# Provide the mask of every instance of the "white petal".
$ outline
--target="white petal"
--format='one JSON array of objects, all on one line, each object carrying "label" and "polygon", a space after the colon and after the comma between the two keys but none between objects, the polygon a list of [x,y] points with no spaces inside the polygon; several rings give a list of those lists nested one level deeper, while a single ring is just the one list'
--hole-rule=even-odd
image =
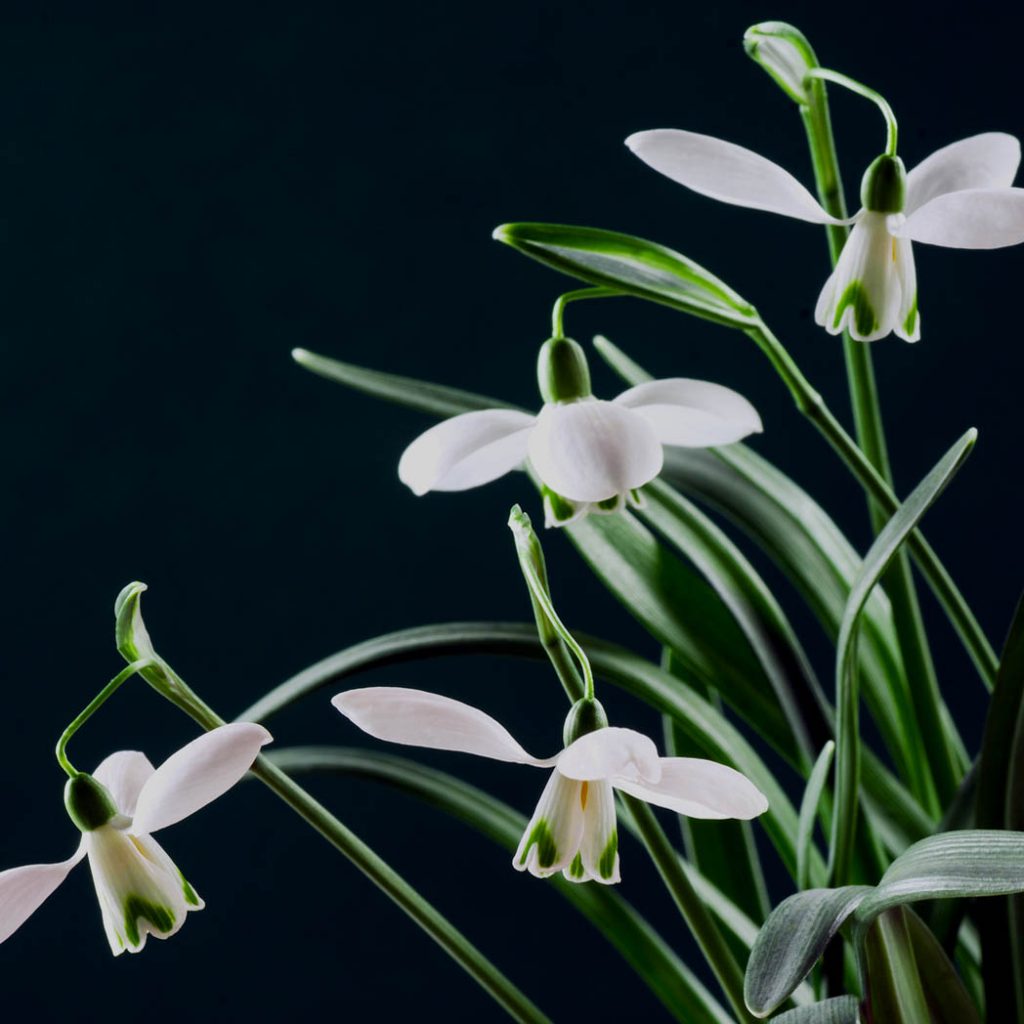
[{"label": "white petal", "polygon": [[1019,165],[1021,156],[1020,144],[1016,138],[1005,133],[993,132],[977,135],[957,141],[934,152],[909,172],[907,179],[907,198],[905,211],[907,215],[939,195],[960,190],[1006,188],[1011,186]]},{"label": "white petal", "polygon": [[9,869],[0,873],[0,943],[12,935],[59,886],[73,867],[85,856],[86,847],[83,841],[76,853],[69,859],[60,863],[31,865]]},{"label": "white petal", "polygon": [[555,770],[547,782],[534,813],[525,831],[513,860],[513,866],[520,871],[528,870],[535,877],[546,877],[569,866],[575,858],[583,835],[584,815],[581,797],[582,783],[566,778]]},{"label": "white petal", "polygon": [[223,794],[240,780],[252,765],[261,747],[273,739],[266,729],[255,723],[232,723],[212,730],[200,736],[173,754],[150,777],[141,790],[131,829],[137,834],[154,832],[182,820]]},{"label": "white petal", "polygon": [[402,454],[398,469],[399,478],[418,496],[431,491],[458,491],[476,487],[494,480],[515,468],[525,460],[529,433],[535,418],[516,410],[482,410],[459,415],[441,422],[415,439]]},{"label": "white petal", "polygon": [[829,216],[807,189],[788,172],[773,162],[745,148],[713,137],[686,131],[662,129],[636,133],[627,138],[626,145],[645,163],[675,181],[702,194],[727,203],[777,213],[813,223],[845,223]]},{"label": "white petal", "polygon": [[884,337],[894,329],[901,303],[900,279],[896,271],[897,240],[890,234],[886,215],[864,211],[859,216],[846,242],[835,269],[821,292],[815,311],[815,321],[831,334],[839,334],[846,328],[857,341],[872,341]]},{"label": "white petal", "polygon": [[468,753],[508,762],[547,766],[554,763],[554,759],[542,760],[529,755],[499,722],[477,708],[438,694],[400,687],[370,687],[341,692],[332,699],[332,705],[362,730],[379,739],[406,745]]},{"label": "white petal", "polygon": [[115,956],[127,951],[136,952],[142,949],[149,934],[162,939],[174,934],[182,927],[188,911],[201,909],[203,904],[164,851],[150,836],[130,834],[107,825],[86,833],[91,871],[109,944]]},{"label": "white petal", "polygon": [[147,757],[139,751],[118,751],[105,758],[93,773],[94,777],[109,791],[119,812],[130,817],[134,815],[139,795],[144,785],[156,770]]},{"label": "white petal", "polygon": [[578,855],[564,872],[566,878],[575,882],[591,880],[604,884],[617,884],[620,880],[617,827],[614,795],[611,783],[602,780],[582,783],[581,799],[584,809],[584,829]]},{"label": "white petal", "polygon": [[988,249],[1014,245],[1024,242],[1024,188],[998,188],[994,189],[968,189],[937,196],[910,215],[899,234],[912,240],[948,247],[974,249]]},{"label": "white petal", "polygon": [[662,775],[659,782],[655,783],[618,778],[612,780],[612,784],[622,791],[651,803],[691,817],[710,819],[738,818],[749,819],[764,813],[768,806],[767,799],[743,774],[727,766],[703,758],[661,758]]},{"label": "white petal", "polygon": [[663,458],[662,447],[651,425],[634,411],[607,401],[587,399],[570,403],[545,405],[529,438],[529,455],[531,463],[543,482],[555,492],[574,502],[594,502],[603,501],[646,484],[660,472]]},{"label": "white petal", "polygon": [[718,384],[683,378],[649,381],[629,389],[618,396],[614,401],[633,409],[652,425],[661,444],[688,447],[703,447],[731,444],[763,429],[759,415],[748,400],[733,390]]},{"label": "white petal", "polygon": [[914,342],[920,339],[920,315],[918,309],[917,279],[912,244],[909,239],[899,238],[896,242],[896,270],[900,283],[901,300],[896,316],[895,334],[909,342]]},{"label": "white petal", "polygon": [[581,780],[597,780],[615,777],[658,781],[661,769],[657,748],[650,738],[631,729],[616,727],[606,727],[584,735],[572,743],[557,758],[557,772],[570,778]]}]

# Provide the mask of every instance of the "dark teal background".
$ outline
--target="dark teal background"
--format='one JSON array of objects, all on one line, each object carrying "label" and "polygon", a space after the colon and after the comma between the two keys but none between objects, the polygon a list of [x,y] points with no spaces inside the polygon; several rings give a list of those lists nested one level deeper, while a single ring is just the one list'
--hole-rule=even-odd
[{"label": "dark teal background", "polygon": [[[78,839],[61,806],[62,776],[50,752],[61,729],[121,665],[112,643],[112,600],[126,581],[147,581],[146,616],[159,651],[228,718],[293,672],[328,653],[393,628],[460,618],[522,619],[530,613],[504,520],[514,500],[541,518],[535,494],[518,474],[472,493],[414,498],[396,479],[397,456],[429,419],[348,392],[297,369],[288,354],[297,346],[534,405],[533,363],[556,294],[572,285],[489,240],[494,225],[517,218],[591,224],[659,239],[702,263],[756,304],[836,411],[848,419],[840,342],[813,326],[812,307],[828,269],[824,239],[816,227],[706,201],[645,169],[621,143],[635,129],[678,126],[722,136],[775,159],[811,184],[801,125],[792,104],[741,51],[743,29],[772,16],[800,24],[824,61],[881,89],[897,109],[908,166],[943,144],[986,129],[1023,133],[1019,15],[986,3],[924,19],[909,4],[522,4],[232,5],[4,5],[0,10],[0,198],[3,614],[3,867],[67,857]],[[84,866],[0,951],[7,1019],[92,1021],[111,1014],[210,1021],[301,1019],[495,1021],[500,1011],[399,912],[268,793],[250,783],[159,838],[209,904],[171,941],[113,961]],[[924,339],[914,347],[890,337],[873,347],[899,486],[906,492],[968,425],[981,429],[976,455],[928,519],[928,533],[998,644],[1021,586],[1021,249],[976,254],[916,246]],[[373,784],[322,778],[312,788],[492,956],[558,1021],[659,1020],[665,1015],[602,939],[541,882],[512,872],[508,855],[459,825]],[[862,547],[868,537],[862,497],[751,344],[727,330],[625,300],[569,308],[567,330],[581,340],[603,331],[660,376],[697,376],[738,388],[759,407],[767,429],[753,444],[814,494]],[[558,748],[564,706],[554,678],[538,666],[478,660],[401,667],[367,680],[433,688],[486,707],[539,755]],[[74,741],[70,754],[85,768],[115,748],[142,748],[158,761],[196,734],[193,724],[139,683],[128,686]],[[557,603],[569,624],[657,652],[587,572],[563,536],[544,535]],[[985,693],[929,595],[923,597],[942,685],[972,748],[980,737]],[[881,120],[866,102],[833,90],[833,110],[849,189],[884,142]],[[623,841],[623,888],[696,967],[699,960],[637,844]],[[542,773],[449,754],[423,757],[530,811],[544,781]],[[326,691],[269,723],[278,744],[364,742],[331,708]],[[828,687],[831,651],[784,583],[766,567]],[[654,717],[609,693],[606,702],[618,722],[656,730]],[[595,366],[596,390],[610,398],[619,384]]]}]

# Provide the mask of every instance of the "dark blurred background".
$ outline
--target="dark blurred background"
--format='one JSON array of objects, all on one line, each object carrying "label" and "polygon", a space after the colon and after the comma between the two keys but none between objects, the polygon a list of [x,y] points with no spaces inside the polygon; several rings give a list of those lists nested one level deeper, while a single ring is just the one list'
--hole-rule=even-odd
[{"label": "dark blurred background", "polygon": [[[472,493],[414,498],[395,477],[399,452],[430,420],[316,379],[290,362],[292,346],[535,405],[533,365],[555,295],[572,285],[489,239],[494,225],[517,218],[592,224],[648,236],[683,250],[753,300],[836,411],[849,420],[840,343],[813,325],[812,307],[828,269],[824,238],[816,227],[706,201],[645,169],[621,143],[635,129],[676,126],[723,136],[777,160],[811,185],[801,126],[792,104],[741,51],[743,29],[767,17],[791,20],[807,32],[822,60],[880,89],[897,109],[908,166],[953,139],[991,129],[1022,133],[1019,11],[981,2],[952,18],[899,5],[590,3],[437,4],[4,5],[0,14],[3,300],[0,306],[4,583],[3,866],[66,858],[78,840],[61,804],[62,776],[50,752],[61,729],[121,665],[112,643],[112,600],[126,581],[147,581],[146,617],[160,652],[227,718],[304,665],[360,640],[404,626],[462,618],[522,619],[530,614],[504,519],[514,500],[541,518],[535,494],[518,474]],[[259,785],[249,784],[160,840],[209,904],[171,941],[113,961],[84,866],[0,951],[8,1019],[90,1021],[110,1012],[144,1012],[149,1020],[270,1020],[331,1012],[343,1020],[501,1020],[498,1009],[385,898]],[[979,254],[917,246],[924,339],[914,347],[890,337],[873,347],[898,483],[906,492],[968,425],[981,429],[976,455],[927,520],[929,535],[998,644],[1021,586],[1020,282],[1024,249]],[[558,1021],[664,1018],[603,939],[543,883],[511,871],[508,855],[460,824],[370,783],[319,777],[311,788],[496,959]],[[708,378],[742,390],[761,410],[767,429],[753,444],[820,499],[861,549],[869,537],[861,495],[750,342],[721,328],[627,300],[570,307],[566,328],[580,340],[603,331],[658,375]],[[564,704],[552,676],[541,666],[476,659],[406,666],[363,678],[439,690],[488,708],[537,754],[558,748]],[[157,762],[196,733],[193,724],[139,683],[132,683],[76,738],[70,753],[85,768],[115,748],[142,748]],[[563,536],[544,534],[555,595],[568,623],[657,655],[655,647],[591,577]],[[929,595],[923,596],[942,685],[973,750],[981,734],[985,693]],[[833,111],[850,194],[884,138],[872,106],[833,89]],[[623,890],[696,966],[698,958],[637,844],[623,841]],[[371,743],[335,714],[324,691],[269,723],[278,743]],[[423,755],[529,812],[541,790],[542,774],[456,755]],[[832,652],[790,590],[766,567],[828,686]],[[607,692],[616,720],[655,731],[655,716]],[[619,390],[608,371],[594,369],[599,394]]]}]

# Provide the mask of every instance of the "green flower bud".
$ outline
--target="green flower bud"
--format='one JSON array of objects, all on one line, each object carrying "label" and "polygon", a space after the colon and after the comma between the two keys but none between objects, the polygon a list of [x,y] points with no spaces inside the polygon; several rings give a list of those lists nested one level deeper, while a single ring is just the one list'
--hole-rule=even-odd
[{"label": "green flower bud", "polygon": [[865,173],[861,184],[861,202],[868,211],[886,214],[900,213],[904,208],[906,196],[906,174],[903,162],[898,156],[891,156],[883,154],[874,160]]},{"label": "green flower bud", "polygon": [[575,703],[566,718],[563,730],[563,740],[566,747],[573,742],[583,736],[608,726],[608,718],[600,702],[595,699],[583,698]]},{"label": "green flower bud", "polygon": [[89,832],[106,824],[119,813],[118,809],[109,791],[92,776],[82,773],[68,780],[65,787],[64,801],[69,815],[81,832]]},{"label": "green flower bud", "polygon": [[538,358],[537,370],[539,390],[545,403],[571,402],[591,395],[590,373],[584,350],[575,340],[565,337],[554,337],[547,340],[541,347]]}]

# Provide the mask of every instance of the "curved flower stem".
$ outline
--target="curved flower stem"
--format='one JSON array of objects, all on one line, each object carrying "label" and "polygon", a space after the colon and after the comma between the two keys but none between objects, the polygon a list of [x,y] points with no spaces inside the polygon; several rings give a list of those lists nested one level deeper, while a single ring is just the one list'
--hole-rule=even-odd
[{"label": "curved flower stem", "polygon": [[140,659],[128,665],[112,679],[107,684],[76,718],[66,728],[56,744],[55,753],[59,764],[70,778],[74,778],[80,774],[66,755],[67,744],[78,730],[113,694],[121,685],[138,672],[154,663],[149,659]]},{"label": "curved flower stem", "polygon": [[673,899],[711,967],[737,1018],[743,1024],[756,1024],[756,1018],[747,1010],[743,997],[744,974],[710,913],[691,883],[681,865],[679,855],[668,839],[650,807],[638,798],[620,793],[621,798],[631,814],[648,851]]},{"label": "curved flower stem", "polygon": [[897,152],[898,128],[895,116],[889,104],[881,94],[844,74],[828,69],[817,67],[808,70],[804,80],[814,79],[830,81],[842,86],[855,93],[874,102],[878,107],[886,121],[887,131],[886,155],[895,156]]},{"label": "curved flower stem", "polygon": [[[527,1024],[552,1024],[549,1018],[436,909],[356,835],[307,792],[264,756],[259,756],[251,768],[252,773],[358,868],[413,920],[501,1005],[514,1020]],[[139,672],[153,687],[208,731],[223,725],[225,721],[200,699],[163,660],[148,662],[143,668],[134,662],[128,669]]]},{"label": "curved flower stem", "polygon": [[[901,504],[889,485],[826,406],[822,398],[809,383],[782,344],[761,320],[744,331],[766,355],[790,391],[799,410],[816,426],[854,475],[870,498],[878,504],[888,519]],[[998,659],[971,610],[936,554],[920,532],[916,530],[907,541],[920,568],[961,639],[986,686],[992,688],[998,666]]]},{"label": "curved flower stem", "polygon": [[614,289],[603,287],[589,287],[568,292],[561,295],[556,299],[552,311],[552,337],[559,338],[564,337],[563,323],[564,309],[569,302],[590,299],[618,296],[622,294]]},{"label": "curved flower stem", "polygon": [[[955,743],[941,714],[941,697],[907,553],[901,552],[888,574],[884,585],[892,603],[909,689],[928,757],[931,778],[912,787],[923,804],[935,811],[952,797],[959,783]],[[852,340],[848,332],[844,332],[844,350],[857,439],[860,447],[891,490],[893,482],[869,345]],[[816,68],[807,79],[808,103],[801,108],[820,200],[826,211],[839,220],[847,215],[824,80],[838,80]],[[846,225],[826,226],[831,262],[835,267],[849,231]],[[869,501],[869,511],[875,534],[884,526],[887,516],[877,502]]]}]

